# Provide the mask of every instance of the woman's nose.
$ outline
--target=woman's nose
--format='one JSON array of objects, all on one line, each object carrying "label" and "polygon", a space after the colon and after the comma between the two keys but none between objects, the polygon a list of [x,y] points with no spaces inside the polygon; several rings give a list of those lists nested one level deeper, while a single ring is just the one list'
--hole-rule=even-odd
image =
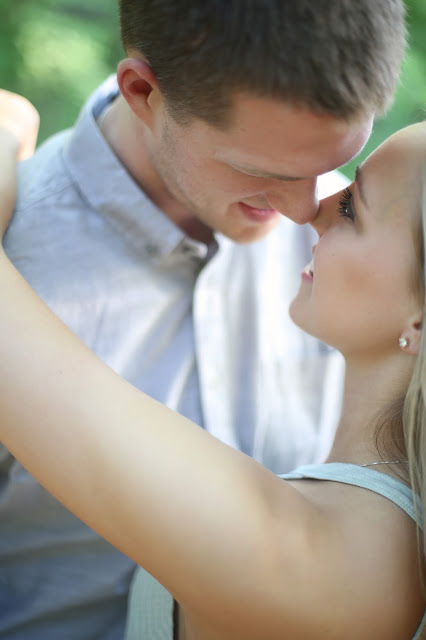
[{"label": "woman's nose", "polygon": [[338,202],[340,195],[339,193],[322,200],[321,202],[316,216],[311,223],[311,225],[317,232],[321,236],[335,220],[338,213]]},{"label": "woman's nose", "polygon": [[315,230],[318,234],[320,236],[324,233],[328,225],[326,221],[326,217],[320,207],[320,208],[316,217],[312,220],[310,224]]}]

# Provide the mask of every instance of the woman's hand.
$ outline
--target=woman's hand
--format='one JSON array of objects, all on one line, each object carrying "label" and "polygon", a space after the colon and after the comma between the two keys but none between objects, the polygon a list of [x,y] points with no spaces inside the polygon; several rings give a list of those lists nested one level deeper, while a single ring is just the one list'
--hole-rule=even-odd
[{"label": "woman's hand", "polygon": [[29,101],[19,95],[0,89],[0,243],[7,228],[15,205],[16,193],[16,162],[31,156],[35,147],[39,125],[39,116],[37,111]]},{"label": "woman's hand", "polygon": [[23,160],[31,156],[35,148],[39,126],[39,114],[33,105],[25,98],[17,94],[4,90],[0,89],[0,137],[2,153],[4,144],[7,142],[7,147],[10,151],[15,153],[15,160]]}]

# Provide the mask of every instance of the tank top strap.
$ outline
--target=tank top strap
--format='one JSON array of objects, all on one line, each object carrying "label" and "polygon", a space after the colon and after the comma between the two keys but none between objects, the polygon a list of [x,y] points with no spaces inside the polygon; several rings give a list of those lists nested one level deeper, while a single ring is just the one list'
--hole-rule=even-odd
[{"label": "tank top strap", "polygon": [[126,625],[125,640],[173,640],[174,634],[174,600],[171,594],[146,571],[142,567],[137,567],[131,584],[128,605],[128,612]]},{"label": "tank top strap", "polygon": [[417,511],[421,525],[422,510],[419,498],[413,494],[412,490],[400,480],[376,470],[369,468],[347,463],[326,463],[317,465],[304,465],[287,474],[279,474],[281,478],[288,480],[305,479],[328,480],[356,486],[370,490],[387,498],[406,512],[412,519],[416,521],[416,513],[415,502],[417,507]]}]

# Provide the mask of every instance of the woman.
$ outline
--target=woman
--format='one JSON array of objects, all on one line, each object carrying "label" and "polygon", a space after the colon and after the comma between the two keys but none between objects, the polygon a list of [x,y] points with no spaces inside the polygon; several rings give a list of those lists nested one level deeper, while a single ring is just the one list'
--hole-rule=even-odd
[{"label": "woman", "polygon": [[[302,273],[300,289],[290,309],[293,320],[308,332],[339,349],[346,358],[347,369],[342,416],[327,466],[303,468],[283,480],[133,388],[101,362],[45,307],[2,254],[0,258],[0,438],[15,456],[66,506],[160,581],[178,602],[175,633],[179,640],[322,639],[328,638],[398,640],[423,637],[419,625],[426,607],[422,583],[424,545],[413,518],[422,526],[426,492],[424,466],[426,427],[423,396],[426,345],[422,333],[424,298],[425,159],[426,124],[412,126],[393,136],[366,161],[349,189],[324,201],[314,225],[319,233],[313,261]],[[8,214],[7,199],[2,202],[4,221]],[[419,496],[414,501],[409,484]],[[405,397],[403,425],[400,416]]]}]

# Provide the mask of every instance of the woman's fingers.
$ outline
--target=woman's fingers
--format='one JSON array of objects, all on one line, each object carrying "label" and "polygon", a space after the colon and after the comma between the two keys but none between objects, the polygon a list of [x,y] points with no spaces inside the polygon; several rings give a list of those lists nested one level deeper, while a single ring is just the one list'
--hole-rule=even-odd
[{"label": "woman's fingers", "polygon": [[35,148],[39,126],[39,114],[33,105],[25,98],[17,94],[4,90],[0,89],[0,126],[3,130],[3,136],[12,136],[16,145],[16,156],[18,160],[22,160],[31,156]]},{"label": "woman's fingers", "polygon": [[39,127],[39,116],[37,111],[30,102],[23,97],[5,90],[0,90],[0,226],[0,244],[9,223],[15,205],[16,191],[16,161],[30,157],[34,151]]}]

